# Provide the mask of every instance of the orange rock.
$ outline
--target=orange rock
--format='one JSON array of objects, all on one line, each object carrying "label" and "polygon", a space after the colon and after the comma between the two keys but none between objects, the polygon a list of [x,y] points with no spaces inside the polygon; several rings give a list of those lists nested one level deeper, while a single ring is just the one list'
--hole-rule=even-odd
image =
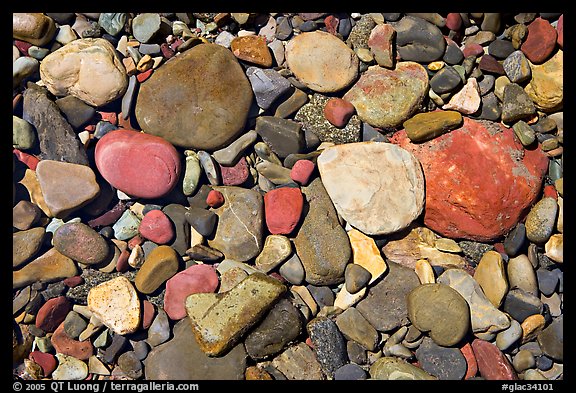
[{"label": "orange rock", "polygon": [[270,50],[266,44],[266,41],[264,37],[256,35],[248,35],[250,36],[238,37],[231,41],[231,49],[233,53],[238,59],[257,65],[264,67],[271,67],[273,62],[272,56]]}]

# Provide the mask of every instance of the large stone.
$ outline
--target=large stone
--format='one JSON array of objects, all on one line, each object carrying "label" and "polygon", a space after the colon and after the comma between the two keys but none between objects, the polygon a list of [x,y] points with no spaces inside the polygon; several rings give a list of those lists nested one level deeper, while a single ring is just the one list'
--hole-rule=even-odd
[{"label": "large stone", "polygon": [[361,142],[338,145],[324,149],[316,161],[322,181],[337,211],[349,224],[367,234],[380,235],[397,232],[405,228],[420,215],[424,206],[424,177],[418,161],[413,155],[393,144],[377,142]]},{"label": "large stone", "polygon": [[354,105],[360,119],[374,127],[383,128],[395,127],[401,124],[417,111],[427,94],[428,90],[428,75],[424,67],[417,63],[409,61],[398,62],[395,68],[390,70],[377,66],[370,67],[362,74],[360,78],[342,98]]},{"label": "large stone", "polygon": [[50,92],[56,96],[72,95],[93,106],[100,107],[112,102],[121,97],[127,89],[128,81],[126,71],[116,50],[112,44],[103,38],[85,38],[72,41],[61,48],[51,53],[42,60],[40,67],[40,77]]},{"label": "large stone", "polygon": [[349,86],[356,78],[358,74],[358,57],[342,40],[331,34],[320,31],[300,33],[288,42],[285,53],[287,65],[297,78],[308,87],[316,92],[331,93],[339,91]]},{"label": "large stone", "polygon": [[501,304],[509,288],[508,281],[506,277],[506,271],[504,262],[501,255],[495,251],[487,251],[482,257],[476,269],[473,277],[478,283],[486,296],[495,307],[500,307]]},{"label": "large stone", "polygon": [[413,61],[427,63],[441,59],[444,54],[446,42],[440,29],[433,24],[419,17],[408,16],[404,16],[398,23],[394,23],[393,26],[397,33],[396,40],[397,51],[403,61]]},{"label": "large stone", "polygon": [[308,187],[302,187],[308,206],[308,210],[294,240],[295,249],[305,269],[307,282],[314,285],[333,285],[343,281],[345,268],[351,258],[351,250],[348,237],[346,233],[339,223],[336,211],[320,179],[316,178]]},{"label": "large stone", "polygon": [[41,249],[44,237],[46,233],[44,227],[38,227],[27,230],[14,232],[13,235],[12,251],[13,255],[13,268],[19,267],[36,255]]},{"label": "large stone", "polygon": [[533,101],[537,109],[541,110],[548,113],[560,110],[563,106],[563,88],[564,84],[563,73],[563,51],[559,50],[549,59],[540,65],[530,64],[532,75],[530,81],[525,87],[525,91]]},{"label": "large stone", "polygon": [[479,241],[489,241],[504,235],[512,229],[526,213],[537,197],[549,161],[540,149],[527,150],[515,139],[514,131],[489,121],[477,121],[464,117],[464,123],[462,127],[429,141],[418,144],[412,144],[404,131],[397,132],[390,140],[416,155],[422,165],[426,186],[426,199],[424,217],[424,225],[448,238],[462,238]]},{"label": "large stone", "polygon": [[213,211],[219,216],[218,225],[212,239],[208,239],[208,245],[222,252],[227,258],[242,262],[250,260],[259,254],[263,247],[264,213],[263,197],[256,191],[233,186],[213,187],[224,195],[224,204]]},{"label": "large stone", "polygon": [[179,256],[173,248],[164,244],[153,249],[146,257],[145,261],[138,271],[135,278],[134,283],[139,292],[146,294],[150,294],[157,290],[164,282],[172,277],[178,272],[179,262]]},{"label": "large stone", "polygon": [[485,380],[516,380],[518,377],[512,365],[505,355],[500,351],[496,345],[490,342],[479,339],[474,339],[471,344],[475,357],[476,357],[480,374]]},{"label": "large stone", "polygon": [[61,280],[70,277],[78,275],[78,269],[73,260],[59,253],[54,247],[27,264],[23,268],[13,272],[13,289],[21,288],[36,282],[49,283]]},{"label": "large stone", "polygon": [[136,118],[144,131],[164,138],[173,144],[185,148],[212,151],[228,145],[243,131],[253,97],[252,88],[240,65],[230,50],[216,44],[197,45],[174,58],[158,69],[152,75],[140,88],[135,109]]},{"label": "large stone", "polygon": [[162,138],[134,131],[124,130],[117,130],[108,133],[98,141],[95,151],[95,163],[101,175],[114,187],[131,196],[145,198],[156,198],[164,196],[171,191],[179,180],[181,168],[181,160],[178,152],[171,144]]},{"label": "large stone", "polygon": [[195,338],[203,352],[209,356],[220,356],[228,352],[249,329],[256,324],[286,290],[285,286],[275,279],[267,276],[262,273],[257,272],[248,276],[233,288],[221,294],[201,293],[189,295],[186,300],[186,308]]},{"label": "large stone", "polygon": [[85,265],[94,265],[102,262],[109,256],[109,246],[106,239],[87,225],[79,222],[77,223],[66,223],[57,229],[54,233],[52,243],[58,251],[72,259]]},{"label": "large stone", "polygon": [[219,357],[209,357],[205,355],[198,345],[196,341],[188,319],[184,319],[176,324],[173,329],[173,338],[169,341],[154,348],[148,355],[144,363],[144,371],[146,380],[243,380],[247,361],[247,353],[242,344],[235,345],[226,355]]},{"label": "large stone", "polygon": [[41,13],[13,13],[12,37],[15,39],[24,41],[37,46],[43,46],[49,43],[54,38],[57,29],[53,19],[52,18]]}]

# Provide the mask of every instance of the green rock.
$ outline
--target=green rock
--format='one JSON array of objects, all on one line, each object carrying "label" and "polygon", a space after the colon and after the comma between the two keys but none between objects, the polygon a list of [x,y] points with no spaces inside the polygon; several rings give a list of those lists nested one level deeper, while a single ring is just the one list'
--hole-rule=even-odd
[{"label": "green rock", "polygon": [[527,238],[531,241],[538,244],[543,244],[549,239],[553,232],[557,214],[558,212],[558,205],[555,199],[550,197],[544,197],[539,202],[534,205],[528,214],[525,222]]},{"label": "green rock", "polygon": [[139,226],[141,221],[131,210],[127,209],[113,226],[114,234],[115,238],[119,240],[128,240],[137,235]]},{"label": "green rock", "polygon": [[125,24],[127,17],[127,13],[101,13],[99,18],[98,23],[107,33],[114,36],[121,32]]},{"label": "green rock", "polygon": [[509,83],[504,89],[504,98],[502,106],[502,121],[507,124],[511,124],[519,120],[530,117],[536,113],[536,108],[532,100],[520,85],[513,83]]},{"label": "green rock", "polygon": [[13,115],[13,147],[22,150],[26,150],[30,149],[35,146],[36,140],[36,135],[35,131],[34,126],[25,120]]},{"label": "green rock", "polygon": [[513,129],[516,135],[522,144],[524,146],[528,146],[535,142],[536,136],[534,131],[524,120],[519,120],[513,125]]},{"label": "green rock", "polygon": [[191,196],[195,191],[198,186],[202,172],[202,169],[197,155],[194,151],[190,150],[186,150],[185,153],[186,158],[185,161],[185,171],[183,179],[183,193],[187,196]]},{"label": "green rock", "polygon": [[142,43],[147,43],[152,40],[152,39],[160,29],[161,25],[161,19],[159,14],[153,13],[142,13],[135,17],[132,22],[132,29],[134,37],[135,38]]},{"label": "green rock", "polygon": [[412,142],[423,142],[441,135],[448,131],[458,128],[462,123],[462,115],[456,111],[436,111],[417,114],[403,123],[403,125],[408,136]]},{"label": "green rock", "polygon": [[420,368],[408,363],[402,359],[394,357],[382,357],[372,364],[370,368],[370,375],[372,379],[385,380],[436,380],[436,378]]}]

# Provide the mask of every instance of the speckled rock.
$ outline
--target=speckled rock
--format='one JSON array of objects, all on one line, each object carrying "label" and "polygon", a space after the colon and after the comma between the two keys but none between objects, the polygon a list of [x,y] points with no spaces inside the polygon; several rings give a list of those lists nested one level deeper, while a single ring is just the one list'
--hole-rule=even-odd
[{"label": "speckled rock", "polygon": [[306,324],[306,328],[313,346],[313,349],[320,364],[325,374],[333,378],[334,371],[348,362],[346,347],[345,341],[336,324],[333,320],[327,317],[318,316]]},{"label": "speckled rock", "polygon": [[552,234],[558,212],[558,205],[554,199],[550,197],[544,197],[533,206],[526,218],[526,235],[529,240],[538,244],[546,243]]},{"label": "speckled rock", "polygon": [[395,357],[381,357],[370,366],[369,374],[372,379],[383,380],[435,380],[438,379],[428,373],[421,368],[409,363],[402,359]]},{"label": "speckled rock", "polygon": [[425,337],[415,353],[416,358],[423,370],[436,377],[440,380],[462,380],[466,374],[467,366],[466,360],[461,351],[457,348],[448,348],[444,346],[437,345],[432,339]]},{"label": "speckled rock", "polygon": [[53,247],[27,264],[22,268],[13,272],[13,289],[21,288],[36,282],[40,282],[49,283],[61,280],[68,277],[72,277],[78,275],[78,269],[73,260],[61,254]]},{"label": "speckled rock", "polygon": [[146,257],[145,261],[138,271],[134,280],[134,285],[139,292],[146,294],[150,294],[157,290],[164,282],[172,277],[178,272],[179,262],[179,257],[175,250],[171,247],[166,245],[161,245],[152,250]]},{"label": "speckled rock", "polygon": [[12,251],[13,255],[13,268],[19,267],[32,258],[40,251],[45,234],[45,229],[41,227],[38,227],[27,230],[14,232],[13,235]]},{"label": "speckled rock", "polygon": [[87,225],[82,223],[66,223],[57,229],[54,233],[52,243],[57,250],[64,255],[76,261],[86,265],[92,265],[101,263],[108,257],[110,248],[105,238]]},{"label": "speckled rock", "polygon": [[563,104],[563,51],[559,50],[549,59],[540,65],[531,64],[532,76],[529,83],[525,86],[525,90],[534,103],[537,109],[541,110],[548,113],[557,111],[562,108]]}]

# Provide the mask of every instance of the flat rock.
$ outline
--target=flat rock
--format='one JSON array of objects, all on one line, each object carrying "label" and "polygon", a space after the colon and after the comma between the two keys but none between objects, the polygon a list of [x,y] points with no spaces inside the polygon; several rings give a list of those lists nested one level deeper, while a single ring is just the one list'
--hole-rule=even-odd
[{"label": "flat rock", "polygon": [[[134,131],[124,130],[117,130],[108,133],[98,141],[95,151],[95,163],[101,175],[114,187],[131,196],[151,199],[164,196],[174,188],[179,179],[181,168],[180,155],[172,145],[163,138]],[[153,161],[149,157],[154,157]]]},{"label": "flat rock", "polygon": [[302,214],[304,203],[304,198],[299,188],[282,187],[267,192],[264,196],[264,207],[266,223],[266,227],[271,234],[276,235],[282,234],[287,235],[291,234],[300,221]]},{"label": "flat rock", "polygon": [[323,372],[320,364],[313,350],[304,342],[301,342],[288,348],[272,360],[272,366],[282,373],[288,380],[323,380],[326,378]]},{"label": "flat rock", "polygon": [[395,68],[390,70],[377,66],[369,67],[342,98],[353,104],[360,119],[374,127],[382,128],[395,127],[401,124],[417,111],[427,94],[428,86],[428,76],[424,67],[417,63],[410,61],[404,61],[396,64]]},{"label": "flat rock", "polygon": [[463,380],[467,370],[467,362],[459,348],[448,348],[438,345],[432,339],[425,337],[415,353],[416,358],[423,370],[436,377],[440,380]]},{"label": "flat rock", "polygon": [[185,319],[177,323],[173,329],[173,339],[152,349],[144,362],[144,372],[146,380],[239,380],[244,379],[244,372],[247,364],[247,353],[242,344],[234,346],[227,354],[220,357],[209,357],[201,350],[193,334],[189,320]]},{"label": "flat rock", "polygon": [[543,304],[539,297],[535,296],[530,293],[518,288],[514,288],[508,292],[504,300],[502,309],[512,317],[521,323],[528,317],[535,314],[539,314],[543,312]]},{"label": "flat rock", "polygon": [[34,203],[27,200],[21,200],[12,208],[13,218],[13,227],[21,231],[25,231],[33,227],[40,219],[42,215],[42,211],[39,206]]},{"label": "flat rock", "polygon": [[186,310],[191,323],[195,338],[203,352],[210,356],[220,356],[228,352],[249,329],[262,318],[265,312],[270,309],[282,294],[286,291],[286,287],[277,280],[258,272],[250,275],[233,288],[222,294],[214,294],[200,293],[189,295],[186,299]]},{"label": "flat rock", "polygon": [[541,332],[537,335],[537,341],[544,354],[553,359],[559,362],[563,362],[563,315],[557,318]]},{"label": "flat rock", "polygon": [[548,21],[540,17],[538,17],[528,25],[528,34],[521,47],[522,51],[531,62],[535,64],[540,64],[549,58],[556,46],[557,36],[557,31]]},{"label": "flat rock", "polygon": [[522,337],[523,330],[519,322],[514,319],[511,319],[510,327],[498,333],[496,336],[495,344],[502,352],[508,349]]},{"label": "flat rock", "polygon": [[233,39],[230,44],[230,48],[233,54],[240,60],[265,68],[271,67],[273,63],[272,55],[266,43],[266,39],[264,37],[257,35],[248,35],[246,36],[239,36]]},{"label": "flat rock", "polygon": [[66,355],[61,353],[57,353],[56,357],[58,360],[58,367],[53,371],[52,375],[52,379],[57,380],[84,380],[88,375],[88,365],[84,362],[71,356]]},{"label": "flat rock", "polygon": [[522,51],[518,50],[513,52],[507,56],[503,63],[504,70],[509,80],[513,83],[522,83],[532,78],[530,63]]},{"label": "flat rock", "polygon": [[250,67],[246,69],[246,74],[250,82],[257,103],[259,107],[265,110],[270,108],[271,105],[281,96],[288,92],[291,86],[290,82],[279,73],[279,72],[272,69],[264,69],[256,67]]},{"label": "flat rock", "polygon": [[428,373],[421,368],[407,362],[401,358],[393,357],[381,357],[374,362],[370,367],[369,372],[371,379],[382,380],[435,380],[438,379]]},{"label": "flat rock", "polygon": [[509,287],[515,287],[511,282],[509,285],[506,273],[505,265],[501,255],[495,251],[487,251],[482,257],[475,270],[474,278],[478,283],[486,296],[494,306],[498,308],[501,304],[508,291]]},{"label": "flat rock", "polygon": [[50,299],[43,304],[37,312],[35,326],[45,332],[54,332],[59,325],[63,322],[72,306],[65,296],[58,296]]},{"label": "flat rock", "polygon": [[[97,107],[103,106],[122,96],[126,90],[128,83],[126,71],[116,50],[112,44],[103,38],[83,38],[72,41],[44,58],[40,66],[40,77],[50,92],[56,96],[62,96],[71,95],[76,97],[90,105]],[[91,75],[87,78],[83,76]]]},{"label": "flat rock", "polygon": [[[212,155],[215,160],[222,166],[228,166],[235,165],[240,158],[242,153],[250,146],[256,141],[258,133],[254,130],[251,130],[246,133],[242,135],[228,146],[224,148],[214,152]],[[258,119],[262,118],[260,116]]]},{"label": "flat rock", "polygon": [[114,233],[114,237],[118,240],[122,241],[131,239],[137,235],[138,235],[138,230],[141,221],[139,217],[129,209],[125,209],[122,214],[116,221],[112,227]]},{"label": "flat rock", "polygon": [[233,186],[213,187],[224,195],[224,204],[213,211],[218,215],[218,224],[213,239],[208,239],[208,245],[222,252],[227,258],[242,262],[252,259],[261,252],[263,246],[264,206],[262,195],[255,191]]},{"label": "flat rock", "polygon": [[531,99],[521,86],[515,83],[509,83],[504,89],[504,98],[502,106],[502,121],[506,124],[512,124],[517,121],[528,118],[535,114],[536,110],[535,106]]},{"label": "flat rock", "polygon": [[105,238],[87,225],[79,222],[80,223],[66,223],[58,228],[54,233],[52,243],[57,250],[62,254],[76,261],[85,265],[92,265],[101,263],[108,257],[110,248]]},{"label": "flat rock", "polygon": [[18,231],[13,234],[12,252],[13,254],[13,268],[19,267],[30,260],[32,258],[40,251],[46,231],[43,227],[37,227],[23,231]]},{"label": "flat rock", "polygon": [[449,102],[442,106],[442,109],[447,110],[454,110],[466,115],[470,115],[476,113],[480,107],[482,100],[481,102],[480,90],[476,78],[468,78],[466,84],[455,95],[450,98]]},{"label": "flat rock", "polygon": [[[322,181],[338,213],[352,226],[367,234],[376,235],[388,234],[404,229],[422,212],[424,205],[424,178],[418,162],[410,153],[392,144],[375,142],[360,142],[334,146],[325,149],[318,158],[317,163]],[[375,167],[373,162],[380,162],[381,166]]]},{"label": "flat rock", "polygon": [[374,239],[355,229],[352,229],[347,232],[352,249],[353,257],[353,263],[360,266],[370,273],[370,277],[366,284],[371,284],[383,275],[387,270],[387,266],[374,240]]},{"label": "flat rock", "polygon": [[135,332],[139,328],[141,319],[140,304],[137,293],[133,285],[128,279],[123,276],[119,276],[91,288],[87,297],[87,302],[89,310],[108,327],[117,334],[122,335]]},{"label": "flat rock", "polygon": [[37,140],[36,133],[33,126],[28,122],[18,117],[13,115],[13,147],[18,149],[23,150],[31,149],[35,145]]},{"label": "flat rock", "polygon": [[50,340],[56,352],[73,357],[80,360],[87,360],[94,352],[94,347],[90,341],[91,340],[81,341],[73,339],[66,334],[64,323],[61,323],[51,336]]},{"label": "flat rock", "polygon": [[[412,145],[404,130],[394,134],[390,140],[416,155],[422,165],[426,186],[426,199],[424,215],[424,224],[429,228],[448,238],[461,238],[480,241],[488,241],[504,235],[516,225],[536,199],[547,165],[548,158],[538,149],[526,151],[515,139],[513,129],[505,129],[490,121],[475,121],[464,117],[464,123],[462,127],[423,143]],[[447,170],[452,174],[448,177],[444,176]],[[446,189],[455,190],[447,195]],[[498,179],[498,182],[492,181],[487,179]],[[480,194],[475,190],[482,189]]]},{"label": "flat rock", "polygon": [[348,237],[338,221],[336,211],[320,179],[315,179],[306,187],[302,187],[309,209],[294,239],[295,248],[305,270],[307,282],[314,285],[330,285],[342,282],[345,268],[351,258],[352,254]]},{"label": "flat rock", "polygon": [[436,137],[461,126],[463,121],[460,112],[447,110],[445,111],[438,111],[419,113],[404,122],[403,125],[405,132],[412,142],[423,142]]},{"label": "flat rock", "polygon": [[148,329],[148,333],[146,341],[150,346],[155,347],[165,342],[170,338],[171,332],[169,321],[166,313],[163,309],[159,308],[157,314],[154,320]]},{"label": "flat rock", "polygon": [[351,307],[336,317],[335,322],[342,335],[348,340],[352,340],[360,345],[368,351],[376,351],[379,340],[379,334],[376,330],[355,307]]},{"label": "flat rock", "polygon": [[287,65],[297,78],[309,88],[315,91],[323,93],[331,93],[339,91],[349,86],[356,78],[358,74],[358,57],[342,40],[331,34],[320,31],[300,33],[288,42],[285,53]]},{"label": "flat rock", "polygon": [[141,13],[136,16],[132,21],[132,29],[134,37],[135,38],[142,43],[147,43],[151,41],[159,31],[161,28],[161,23],[162,23],[160,14],[154,13]]},{"label": "flat rock", "polygon": [[374,58],[379,65],[383,67],[390,68],[394,67],[395,58],[394,47],[396,36],[396,30],[389,24],[378,24],[372,29],[367,43],[372,53]]},{"label": "flat rock", "polygon": [[23,287],[36,282],[40,282],[49,283],[61,280],[68,277],[72,277],[78,275],[78,269],[73,260],[59,253],[54,247],[47,251],[27,264],[22,268],[13,272],[13,288],[15,289]]},{"label": "flat rock", "polygon": [[540,65],[530,64],[532,76],[529,82],[525,87],[525,90],[534,103],[537,109],[548,113],[557,111],[563,107],[563,51],[559,50],[549,59]]},{"label": "flat rock", "polygon": [[[211,151],[219,149],[231,143],[243,131],[253,97],[252,89],[248,80],[237,60],[229,50],[217,44],[204,44],[194,46],[156,70],[148,80],[140,88],[135,109],[136,118],[145,132],[162,137],[173,144],[185,148]],[[186,105],[182,105],[182,97],[186,97]],[[182,94],[174,95],[175,90],[179,90]]]},{"label": "flat rock", "polygon": [[399,22],[392,24],[397,33],[396,38],[396,44],[398,53],[403,61],[412,61],[426,63],[441,59],[445,51],[446,43],[440,29],[433,24],[419,17],[408,16],[404,16]]},{"label": "flat rock", "polygon": [[516,380],[518,377],[512,365],[503,353],[499,350],[497,346],[490,342],[479,339],[474,339],[471,344],[475,356],[477,360],[479,372],[482,377],[487,380]]},{"label": "flat rock", "polygon": [[77,130],[86,125],[93,118],[96,113],[95,109],[81,100],[72,95],[70,95],[56,100],[55,102],[64,114],[67,120],[73,128]]},{"label": "flat rock", "polygon": [[454,90],[458,87],[462,85],[462,80],[459,73],[454,67],[450,66],[445,66],[434,74],[434,75],[430,80],[430,88],[437,94],[442,94],[450,92]]},{"label": "flat rock", "polygon": [[22,40],[33,45],[42,46],[47,44],[54,38],[57,29],[53,19],[50,17],[41,13],[13,13],[12,35],[14,39]]},{"label": "flat rock", "polygon": [[255,130],[262,139],[279,158],[284,159],[290,154],[304,152],[306,146],[305,141],[304,133],[301,126],[298,122],[289,119],[285,119],[273,116],[259,116],[256,120]]},{"label": "flat rock", "polygon": [[162,284],[173,276],[178,272],[179,262],[179,257],[177,253],[172,247],[166,245],[162,245],[155,248],[147,255],[145,260],[135,277],[134,284],[138,291],[145,294],[150,294],[157,290]]}]

